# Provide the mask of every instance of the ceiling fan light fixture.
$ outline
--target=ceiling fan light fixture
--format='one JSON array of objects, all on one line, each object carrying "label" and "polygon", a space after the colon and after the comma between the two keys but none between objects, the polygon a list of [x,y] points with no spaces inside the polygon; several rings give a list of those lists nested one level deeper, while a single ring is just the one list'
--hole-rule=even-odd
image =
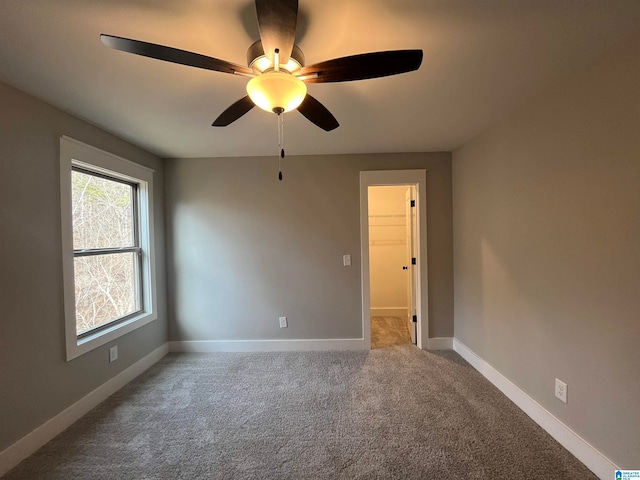
[{"label": "ceiling fan light fixture", "polygon": [[305,83],[296,77],[285,71],[269,71],[251,79],[247,85],[247,92],[252,101],[259,107],[264,110],[275,113],[295,110],[302,102],[305,98],[307,92],[307,88]]}]

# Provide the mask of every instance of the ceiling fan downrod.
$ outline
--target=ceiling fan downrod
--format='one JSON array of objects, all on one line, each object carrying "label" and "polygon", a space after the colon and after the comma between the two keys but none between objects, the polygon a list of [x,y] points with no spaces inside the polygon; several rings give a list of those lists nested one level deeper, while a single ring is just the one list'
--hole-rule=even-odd
[{"label": "ceiling fan downrod", "polygon": [[279,59],[279,48],[276,48],[274,51],[274,71],[278,72],[280,70]]}]

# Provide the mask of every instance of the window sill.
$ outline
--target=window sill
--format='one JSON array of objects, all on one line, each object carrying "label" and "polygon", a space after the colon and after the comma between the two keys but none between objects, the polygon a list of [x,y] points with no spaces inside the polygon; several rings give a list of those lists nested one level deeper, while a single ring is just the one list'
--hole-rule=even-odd
[{"label": "window sill", "polygon": [[79,340],[76,338],[67,338],[67,361],[72,360],[98,347],[114,340],[157,319],[157,314],[150,312],[143,312],[138,315],[108,328],[87,336]]}]

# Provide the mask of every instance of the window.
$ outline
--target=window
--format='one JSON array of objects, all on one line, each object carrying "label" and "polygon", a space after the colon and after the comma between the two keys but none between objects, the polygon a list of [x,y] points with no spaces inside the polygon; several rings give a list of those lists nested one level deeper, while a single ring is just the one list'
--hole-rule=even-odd
[{"label": "window", "polygon": [[141,263],[139,259],[142,253],[139,243],[137,201],[137,184],[131,183],[76,167],[72,167],[71,177],[75,299],[76,333],[80,338],[120,320],[140,312],[140,293]]},{"label": "window", "polygon": [[61,137],[61,207],[66,340],[68,361],[137,328],[157,318],[156,309],[152,217],[152,190],[153,171],[141,166],[66,137]]}]

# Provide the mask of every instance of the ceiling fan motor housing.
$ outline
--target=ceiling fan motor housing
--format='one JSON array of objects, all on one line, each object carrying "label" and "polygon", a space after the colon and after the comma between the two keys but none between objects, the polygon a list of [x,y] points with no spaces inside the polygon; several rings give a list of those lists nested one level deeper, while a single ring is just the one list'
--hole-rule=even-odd
[{"label": "ceiling fan motor housing", "polygon": [[[258,40],[249,47],[247,51],[247,65],[256,73],[261,73],[274,67],[265,55],[264,49],[260,40]],[[305,66],[305,58],[301,49],[296,45],[294,45],[289,60],[286,65],[280,65],[281,68],[291,73]]]}]

